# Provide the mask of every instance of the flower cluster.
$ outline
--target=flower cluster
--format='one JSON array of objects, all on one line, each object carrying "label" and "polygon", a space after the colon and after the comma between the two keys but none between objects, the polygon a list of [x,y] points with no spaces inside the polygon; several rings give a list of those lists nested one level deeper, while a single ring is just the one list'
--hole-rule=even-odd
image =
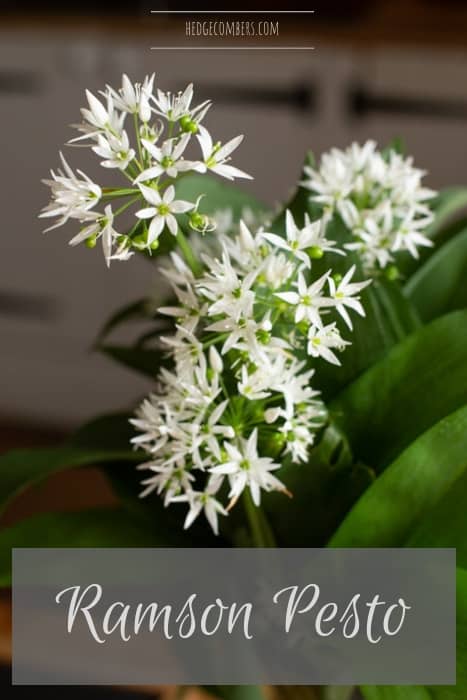
[{"label": "flower cluster", "polygon": [[[51,172],[51,179],[43,181],[51,188],[51,201],[41,212],[40,217],[53,217],[59,219],[48,230],[61,226],[71,219],[78,222],[80,230],[70,241],[71,246],[83,242],[92,248],[100,238],[107,264],[113,259],[126,260],[137,250],[153,251],[159,246],[158,240],[164,229],[176,236],[179,230],[178,221],[179,214],[187,214],[191,228],[203,232],[213,227],[213,221],[198,211],[202,191],[194,202],[177,198],[177,182],[187,171],[206,173],[210,171],[229,179],[251,177],[229,163],[232,154],[244,137],[239,135],[223,145],[214,141],[202,122],[210,106],[209,101],[193,106],[193,88],[190,84],[182,93],[173,94],[154,89],[154,75],[145,78],[142,84],[134,84],[124,74],[121,88],[117,91],[108,85],[100,99],[87,90],[88,107],[81,109],[83,123],[76,126],[80,133],[70,144],[86,142],[100,159],[102,167],[119,171],[125,180],[124,187],[101,187],[80,170],[74,172],[60,153],[62,168]],[[115,218],[132,206],[135,220],[124,235],[115,229]],[[184,157],[194,136],[201,151],[192,160]],[[114,212],[114,201],[123,202]],[[131,119],[130,128],[126,128],[127,117]]]},{"label": "flower cluster", "polygon": [[324,274],[316,272],[314,261],[328,255],[345,253],[326,237],[326,221],[306,219],[302,229],[287,211],[284,238],[260,228],[255,234],[241,221],[237,237],[219,235],[220,255],[202,255],[204,270],[198,277],[175,252],[165,273],[172,286],[177,305],[160,308],[160,312],[174,319],[175,333],[163,340],[173,361],[173,370],[161,369],[157,391],[143,402],[133,423],[139,433],[133,443],[146,451],[149,460],[139,467],[152,473],[144,482],[143,496],[155,490],[164,498],[165,504],[186,502],[189,507],[185,528],[203,511],[215,533],[218,529],[218,514],[226,515],[246,488],[255,505],[260,505],[261,491],[288,491],[275,474],[284,458],[298,464],[306,461],[317,432],[327,417],[324,406],[311,384],[317,358],[339,365],[338,353],[350,343],[342,337],[339,325],[353,329],[349,311],[364,315],[359,293],[369,282],[353,282],[354,266],[342,277],[333,274],[329,266]]},{"label": "flower cluster", "polygon": [[305,180],[300,184],[312,191],[312,200],[320,204],[328,215],[337,211],[354,239],[345,247],[358,252],[368,273],[384,268],[394,260],[394,254],[400,251],[408,251],[413,257],[418,258],[418,246],[432,246],[431,241],[422,233],[433,220],[433,215],[426,202],[437,193],[422,186],[421,182],[425,172],[413,167],[413,158],[405,158],[392,149],[386,154],[376,150],[376,142],[368,141],[362,146],[355,143],[345,150],[335,148],[323,155],[318,168],[305,167]]}]

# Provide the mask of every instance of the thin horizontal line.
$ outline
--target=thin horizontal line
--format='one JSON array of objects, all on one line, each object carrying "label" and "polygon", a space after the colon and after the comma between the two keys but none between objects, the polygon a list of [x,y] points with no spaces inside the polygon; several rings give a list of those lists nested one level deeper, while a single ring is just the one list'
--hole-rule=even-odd
[{"label": "thin horizontal line", "polygon": [[202,14],[206,15],[213,14],[256,14],[265,15],[269,14],[273,15],[282,14],[313,14],[316,10],[240,10],[205,10],[207,11],[199,10],[170,10],[150,10],[150,13],[155,14],[181,14],[185,15],[196,14]]},{"label": "thin horizontal line", "polygon": [[279,50],[296,51],[313,50],[316,48],[312,46],[277,46],[273,47],[263,46],[155,46],[149,48],[152,50],[227,50]]}]

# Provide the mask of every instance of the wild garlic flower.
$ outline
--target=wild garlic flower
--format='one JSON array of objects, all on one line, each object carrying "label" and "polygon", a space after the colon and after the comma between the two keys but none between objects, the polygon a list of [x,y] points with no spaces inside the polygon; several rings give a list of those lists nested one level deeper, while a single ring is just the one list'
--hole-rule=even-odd
[{"label": "wild garlic flower", "polygon": [[[174,367],[160,371],[158,390],[143,402],[132,422],[138,433],[133,444],[147,452],[147,461],[139,467],[150,472],[143,482],[145,495],[155,490],[167,504],[183,502],[189,505],[184,527],[188,527],[203,512],[217,534],[219,517],[225,516],[247,489],[255,505],[260,505],[262,492],[276,491],[289,492],[277,474],[284,458],[296,464],[306,462],[317,433],[326,420],[326,409],[312,385],[317,358],[339,365],[338,355],[349,343],[340,333],[350,328],[349,312],[363,313],[359,292],[370,282],[353,280],[355,267],[350,268],[343,278],[332,274],[332,255],[344,252],[327,236],[324,222],[306,222],[301,229],[288,211],[285,240],[260,228],[254,233],[241,221],[237,236],[219,235],[220,254],[202,254],[203,272],[197,277],[176,252],[171,255],[172,264],[163,272],[172,284],[177,303],[158,310],[174,320],[174,334],[162,339]],[[308,255],[330,259],[326,274],[317,274]],[[315,248],[302,248],[295,242],[309,240],[311,234]],[[270,275],[271,270],[281,270],[279,278]],[[323,245],[322,257],[318,255],[318,246]]]},{"label": "wild garlic flower", "polygon": [[415,258],[419,256],[418,248],[433,244],[423,233],[433,220],[433,214],[427,202],[436,194],[433,190],[423,187],[422,180],[425,172],[414,167],[412,158],[405,158],[393,150],[386,154],[378,150],[375,141],[368,141],[362,146],[355,143],[345,150],[334,148],[323,155],[317,168],[305,167],[305,178],[301,184],[312,192],[311,200],[320,205],[329,216],[337,211],[353,238],[344,247],[355,251],[361,256],[366,273],[373,273],[388,266],[395,261],[395,253],[406,251]]},{"label": "wild garlic flower", "polygon": [[[213,230],[215,221],[197,211],[204,192],[197,193],[192,202],[177,196],[178,180],[189,171],[204,173],[210,170],[227,179],[251,177],[230,164],[231,155],[244,138],[239,135],[223,145],[215,142],[201,122],[211,106],[209,100],[192,107],[194,91],[192,84],[176,95],[154,88],[155,75],[145,76],[143,83],[133,83],[124,75],[119,90],[109,86],[97,96],[86,90],[87,106],[81,110],[83,122],[76,127],[81,134],[70,141],[70,145],[88,145],[105,169],[113,169],[124,178],[120,187],[112,187],[95,183],[81,171],[74,172],[60,153],[62,169],[51,172],[52,178],[44,181],[51,191],[51,201],[38,216],[46,218],[57,217],[57,222],[45,230],[62,226],[70,220],[76,220],[82,228],[69,241],[73,245],[83,242],[91,249],[101,237],[107,266],[113,260],[126,260],[136,251],[153,252],[158,246],[158,238],[165,233],[180,235],[180,221],[193,230],[204,232]],[[118,231],[114,224],[123,212],[134,214],[133,222]],[[196,147],[189,159],[186,154],[192,145]],[[112,223],[109,225],[109,211],[112,211]]]}]

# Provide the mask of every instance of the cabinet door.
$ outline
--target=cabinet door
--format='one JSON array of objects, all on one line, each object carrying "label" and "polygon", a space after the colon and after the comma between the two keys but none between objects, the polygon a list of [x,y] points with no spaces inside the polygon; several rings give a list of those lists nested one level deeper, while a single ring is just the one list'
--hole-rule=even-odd
[{"label": "cabinet door", "polygon": [[[125,265],[116,264],[107,271],[100,252],[80,247],[71,249],[68,245],[72,227],[63,227],[43,235],[44,221],[37,218],[38,211],[48,201],[48,189],[41,182],[51,168],[58,166],[58,149],[74,134],[68,125],[79,120],[79,107],[84,104],[84,88],[97,89],[104,82],[99,74],[105,43],[82,42],[72,37],[54,40],[45,35],[10,32],[0,40],[0,150],[2,154],[0,290],[0,353],[1,371],[0,414],[71,425],[101,410],[115,410],[148,388],[149,384],[88,350],[103,319],[115,308],[147,293],[152,283],[155,269],[143,259]],[[64,146],[62,150],[73,164],[80,165],[91,175],[107,175],[87,150]]]},{"label": "cabinet door", "polygon": [[428,182],[436,187],[465,183],[467,173],[467,140],[466,136],[467,120],[467,56],[465,52],[430,50],[410,51],[396,48],[375,51],[363,54],[356,60],[354,82],[358,87],[361,101],[359,110],[348,109],[349,128],[358,139],[374,138],[384,145],[396,136],[402,138],[419,167],[429,170]]}]

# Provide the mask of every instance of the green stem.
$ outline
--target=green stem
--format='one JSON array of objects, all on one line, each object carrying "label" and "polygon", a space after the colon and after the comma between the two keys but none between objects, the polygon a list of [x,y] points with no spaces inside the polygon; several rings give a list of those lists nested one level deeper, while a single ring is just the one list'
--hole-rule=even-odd
[{"label": "green stem", "polygon": [[142,197],[138,195],[134,197],[119,208],[114,214],[114,216],[118,216],[120,214],[137,201]]},{"label": "green stem", "polygon": [[253,501],[249,489],[244,489],[242,497],[244,506],[250,527],[252,540],[255,547],[266,547],[268,548],[276,546],[273,534],[263,512],[260,507],[256,506]]},{"label": "green stem", "polygon": [[182,231],[179,227],[176,239],[180,249],[184,256],[187,263],[195,276],[199,276],[201,274],[202,268],[201,264],[196,258],[193,253],[185,236]]},{"label": "green stem", "polygon": [[133,116],[134,118],[134,127],[137,144],[139,158],[140,160],[139,164],[140,170],[144,170],[144,161],[143,157],[141,141],[138,126],[138,117],[136,113],[135,112]]},{"label": "green stem", "polygon": [[103,197],[107,198],[111,198],[115,197],[116,198],[134,195],[139,192],[138,188],[126,188],[122,189],[117,189],[109,191],[103,191]]}]

